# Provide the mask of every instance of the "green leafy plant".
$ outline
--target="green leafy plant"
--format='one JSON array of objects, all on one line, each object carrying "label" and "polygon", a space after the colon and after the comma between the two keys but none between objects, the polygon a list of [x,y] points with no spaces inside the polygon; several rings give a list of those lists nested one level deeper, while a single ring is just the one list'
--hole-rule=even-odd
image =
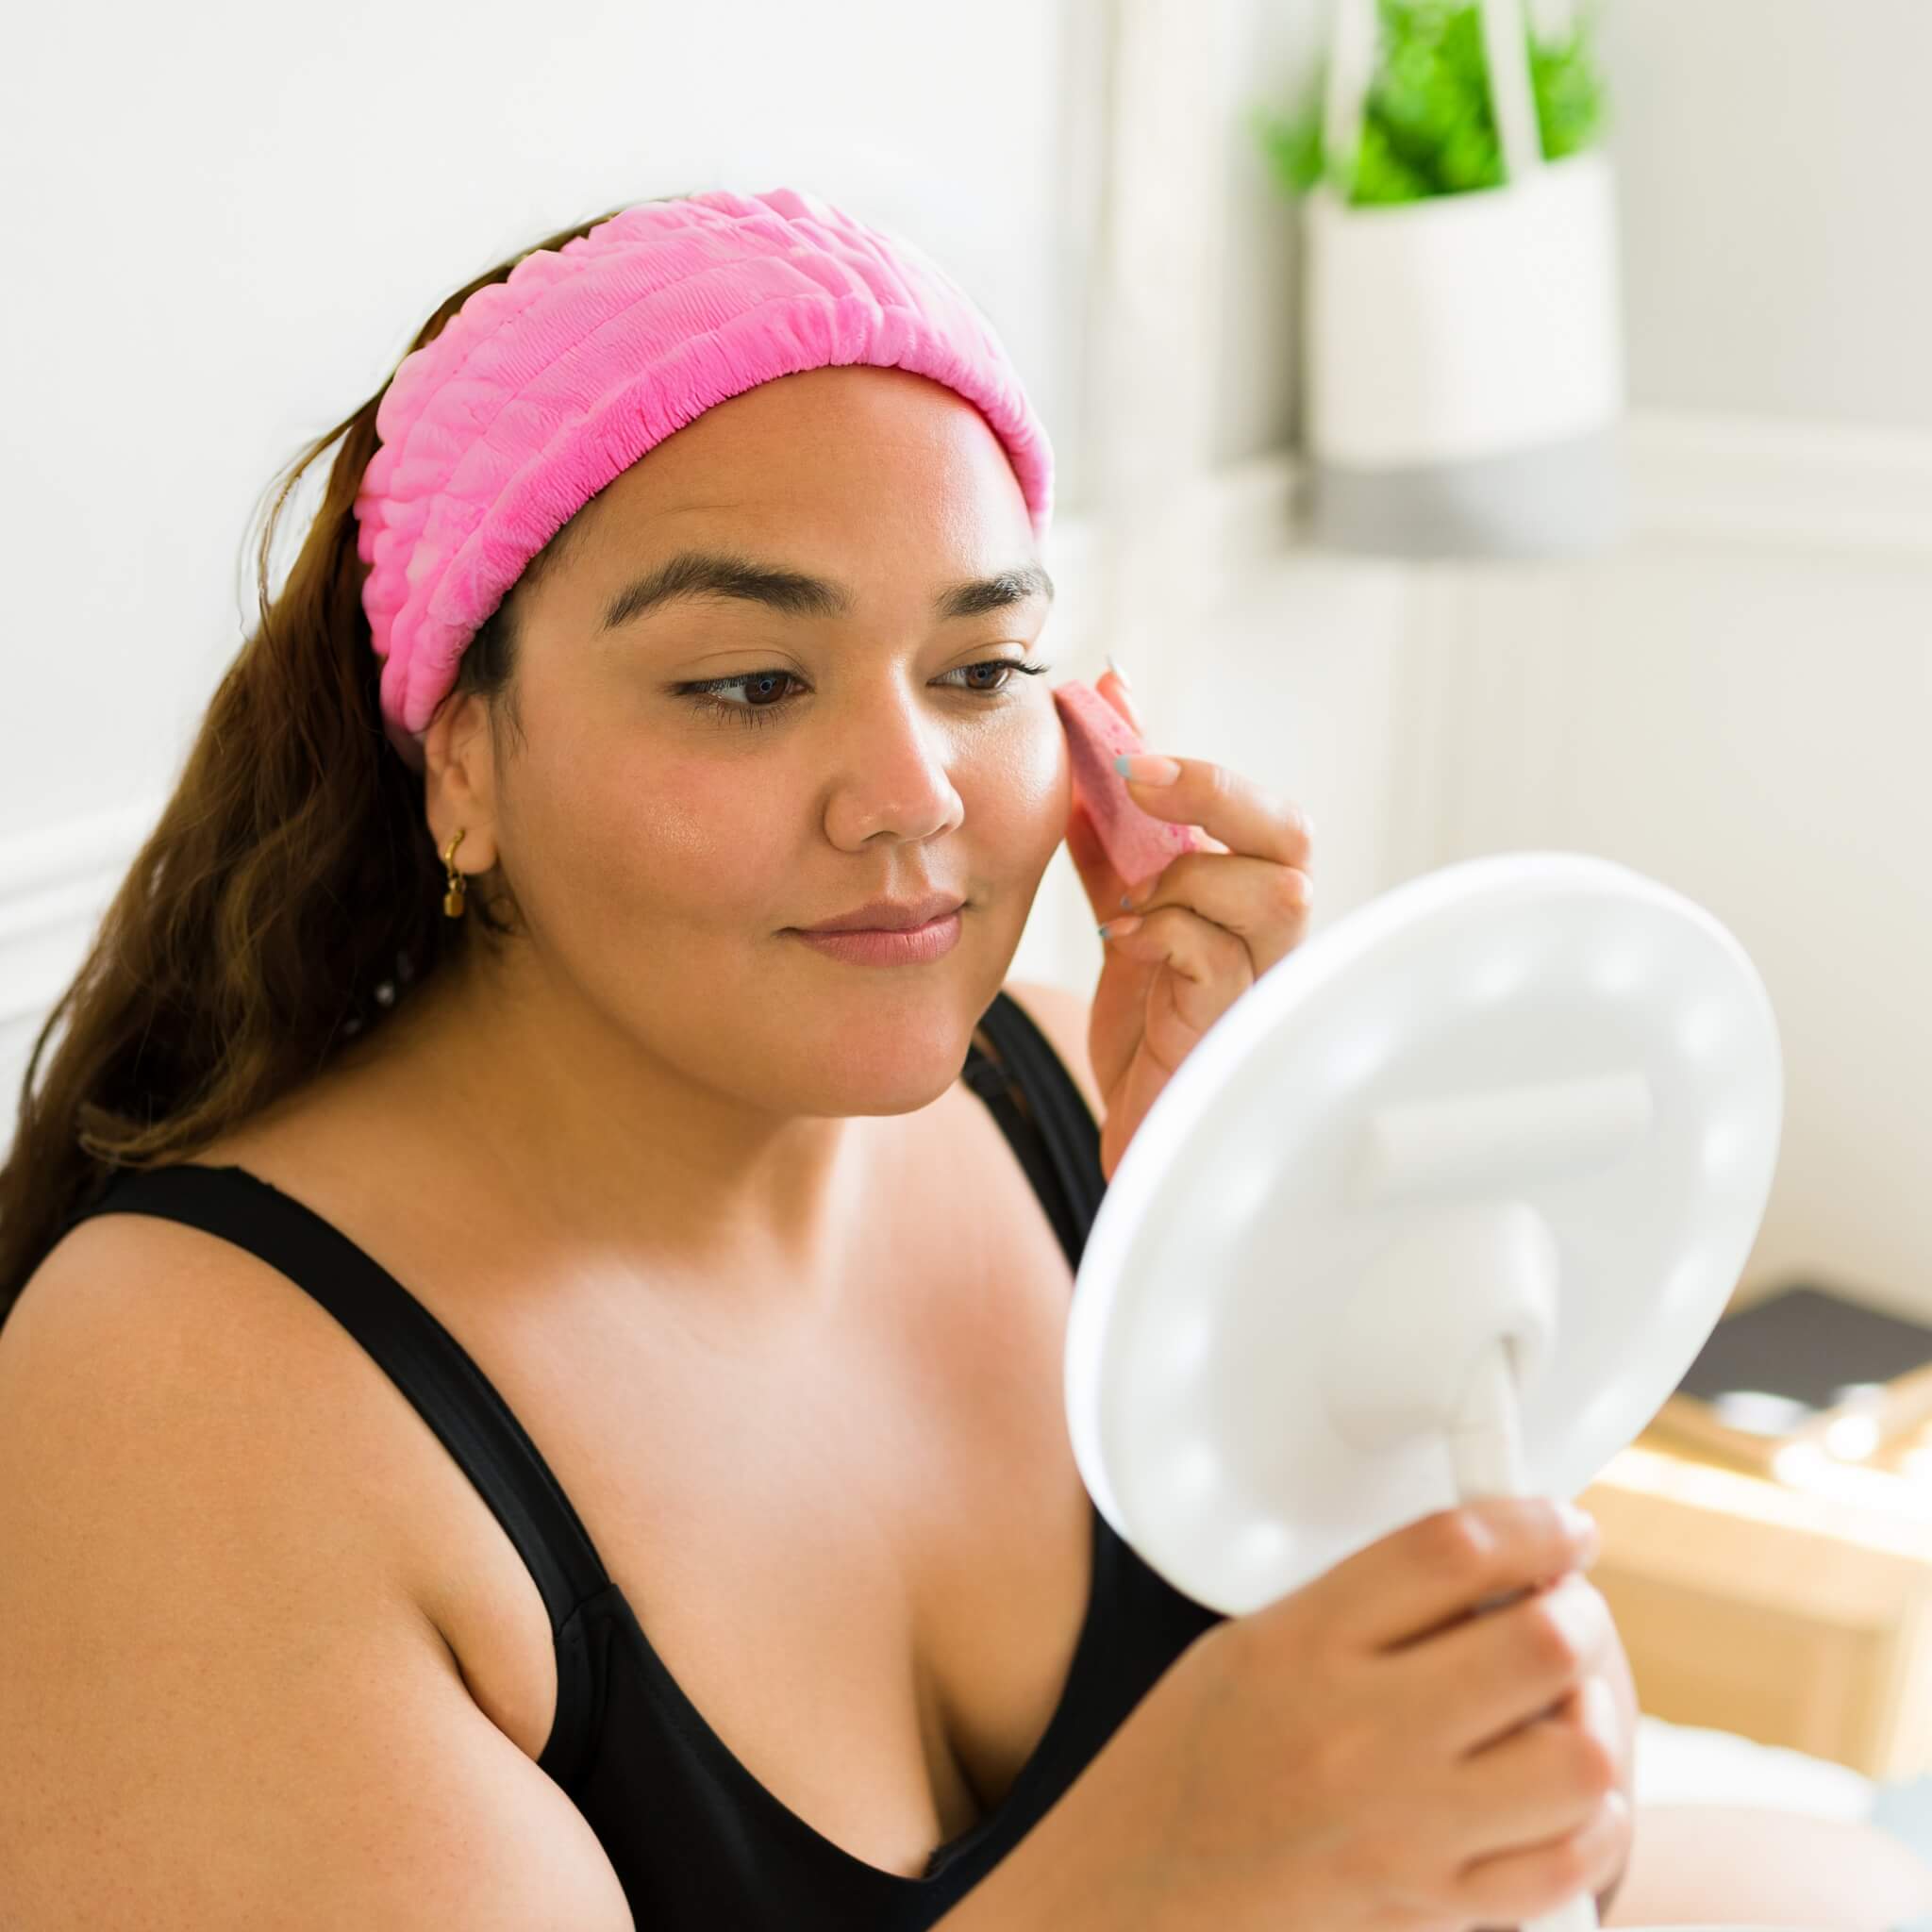
[{"label": "green leafy plant", "polygon": [[[1255,109],[1251,125],[1276,178],[1291,192],[1303,194],[1324,176],[1355,205],[1395,204],[1501,186],[1505,175],[1491,95],[1479,8],[1472,0],[1378,0],[1378,56],[1355,154],[1324,156],[1320,91],[1296,113],[1282,115],[1265,107]],[[1529,65],[1544,157],[1551,160],[1590,148],[1601,138],[1607,115],[1607,89],[1594,54],[1594,15],[1579,10],[1568,31],[1556,35],[1528,34]]]}]

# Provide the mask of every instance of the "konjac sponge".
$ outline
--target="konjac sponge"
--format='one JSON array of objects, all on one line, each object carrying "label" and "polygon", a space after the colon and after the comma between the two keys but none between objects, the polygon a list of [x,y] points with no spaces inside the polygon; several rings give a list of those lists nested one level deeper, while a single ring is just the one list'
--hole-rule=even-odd
[{"label": "konjac sponge", "polygon": [[1070,679],[1051,691],[1069,743],[1074,795],[1085,809],[1114,869],[1129,886],[1136,889],[1183,853],[1210,849],[1196,827],[1171,823],[1144,812],[1133,800],[1125,778],[1115,770],[1115,757],[1143,751],[1142,742],[1119,711],[1088,684]]}]

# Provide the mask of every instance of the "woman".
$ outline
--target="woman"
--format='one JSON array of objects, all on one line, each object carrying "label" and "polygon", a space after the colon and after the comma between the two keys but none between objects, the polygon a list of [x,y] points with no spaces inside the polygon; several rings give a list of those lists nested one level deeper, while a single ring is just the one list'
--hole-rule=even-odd
[{"label": "woman", "polygon": [[[1140,1566],[1091,1507],[1063,1432],[1058,1365],[1071,1273],[1107,1174],[1187,1047],[1305,928],[1307,828],[1291,807],[1197,759],[1138,797],[1216,841],[1158,880],[1138,931],[1116,935],[1093,1005],[1002,982],[1043,870],[1063,835],[1103,916],[1123,890],[1077,810],[1037,646],[1052,593],[1036,554],[1051,494],[1045,443],[994,342],[929,264],[804,195],[648,202],[566,231],[451,297],[382,392],[303,456],[342,440],[321,510],[285,586],[250,641],[217,692],[176,791],[40,1047],[65,1023],[0,1183],[0,1541],[4,1540],[0,1880],[12,1925],[880,1926],[1081,1924],[1112,1881],[1157,1925],[1145,1832],[1176,1738],[1208,1740],[1217,1774],[1252,1790],[1207,1687],[1239,1682],[1219,1620]],[[1573,1834],[1597,1890],[1622,1869],[1628,1812],[1565,1786],[1566,1810],[1495,1816],[1488,1872],[1551,1886],[1553,1867],[1507,1849]],[[1227,1853],[1161,1907],[1161,1928],[1344,1896],[1248,1873]],[[1612,1636],[1565,1660],[1562,1685],[1623,1668]],[[909,938],[810,936],[857,908],[859,926],[921,924]]]}]

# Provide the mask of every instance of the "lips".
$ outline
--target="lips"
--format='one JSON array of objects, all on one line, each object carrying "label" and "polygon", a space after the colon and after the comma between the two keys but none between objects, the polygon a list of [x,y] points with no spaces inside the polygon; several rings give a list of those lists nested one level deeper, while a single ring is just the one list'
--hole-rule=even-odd
[{"label": "lips", "polygon": [[905,931],[923,926],[959,908],[965,902],[957,895],[940,893],[910,901],[875,900],[800,931],[814,933],[862,931]]},{"label": "lips", "polygon": [[794,929],[792,934],[805,948],[847,966],[876,968],[908,968],[929,966],[950,955],[960,942],[963,923],[958,908],[909,929],[858,928],[833,931]]}]

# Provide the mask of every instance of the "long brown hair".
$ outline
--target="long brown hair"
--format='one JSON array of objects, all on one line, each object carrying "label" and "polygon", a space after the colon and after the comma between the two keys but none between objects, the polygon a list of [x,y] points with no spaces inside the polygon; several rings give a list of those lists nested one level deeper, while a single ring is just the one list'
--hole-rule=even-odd
[{"label": "long brown hair", "polygon": [[[73,1218],[100,1196],[114,1170],[167,1164],[315,1075],[342,1043],[370,1029],[460,947],[497,942],[515,930],[513,894],[499,874],[473,878],[464,918],[442,916],[444,871],[425,821],[423,781],[387,742],[378,710],[379,669],[363,607],[353,499],[378,441],[375,423],[384,386],[279,473],[256,557],[258,623],[220,681],[167,804],[115,894],[82,965],[38,1033],[20,1091],[16,1132],[0,1177],[0,1323]],[[516,597],[564,558],[575,522],[564,524],[463,652],[455,689],[503,699],[491,713],[513,727]],[[280,591],[270,602],[268,559],[282,509],[304,473],[340,439],[323,500]],[[556,249],[619,211],[615,208],[531,244],[451,294],[419,330],[411,350],[434,339],[475,290],[505,279],[535,249]]]}]

